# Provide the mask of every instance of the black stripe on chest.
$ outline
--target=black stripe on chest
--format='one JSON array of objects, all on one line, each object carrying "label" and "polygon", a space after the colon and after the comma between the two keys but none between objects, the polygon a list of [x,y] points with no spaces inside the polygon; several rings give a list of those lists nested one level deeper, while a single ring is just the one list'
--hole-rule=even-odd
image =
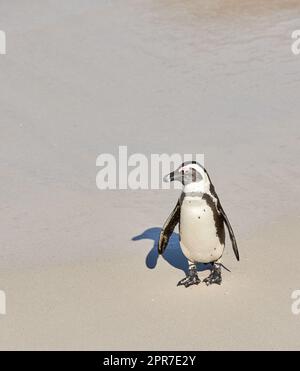
[{"label": "black stripe on chest", "polygon": [[215,221],[216,233],[217,237],[218,237],[221,244],[225,244],[225,234],[224,221],[222,215],[218,213],[218,211],[213,199],[209,194],[205,193],[204,193],[202,197],[206,202],[208,206],[209,207],[210,207],[213,213],[214,223]]}]

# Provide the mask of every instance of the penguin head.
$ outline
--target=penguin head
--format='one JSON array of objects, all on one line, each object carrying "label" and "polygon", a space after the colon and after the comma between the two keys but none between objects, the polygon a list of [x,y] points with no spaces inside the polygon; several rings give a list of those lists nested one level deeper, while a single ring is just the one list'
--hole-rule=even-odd
[{"label": "penguin head", "polygon": [[164,181],[167,182],[175,181],[179,181],[185,186],[190,185],[188,184],[196,183],[200,184],[206,178],[205,174],[205,170],[200,164],[195,161],[188,161],[190,162],[185,162],[180,165],[177,169],[164,177]]}]

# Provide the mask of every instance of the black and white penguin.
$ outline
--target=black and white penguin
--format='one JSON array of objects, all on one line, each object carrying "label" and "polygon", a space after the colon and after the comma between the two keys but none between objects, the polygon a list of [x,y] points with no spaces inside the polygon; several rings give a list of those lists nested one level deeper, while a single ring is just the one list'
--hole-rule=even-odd
[{"label": "black and white penguin", "polygon": [[233,230],[227,217],[221,205],[220,201],[206,169],[196,162],[192,161],[183,163],[179,168],[165,177],[164,181],[180,181],[183,185],[183,191],[175,207],[165,223],[160,234],[158,249],[159,254],[163,254],[167,246],[170,237],[176,225],[179,223],[179,227],[180,243],[182,251],[188,260],[189,266],[189,271],[186,277],[178,282],[178,286],[183,284],[186,288],[192,285],[198,285],[200,282],[197,272],[196,263],[211,263],[212,267],[211,273],[204,281],[207,285],[214,284],[221,284],[222,280],[221,271],[221,260],[225,245],[225,231],[224,224],[226,225],[231,239],[233,250],[237,260],[239,260],[239,254],[236,241]]}]

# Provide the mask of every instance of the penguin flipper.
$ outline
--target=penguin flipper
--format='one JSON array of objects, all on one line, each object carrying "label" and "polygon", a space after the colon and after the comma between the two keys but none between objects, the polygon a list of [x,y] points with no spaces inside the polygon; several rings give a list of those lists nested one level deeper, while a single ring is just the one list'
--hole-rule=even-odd
[{"label": "penguin flipper", "polygon": [[220,204],[219,205],[219,211],[221,214],[223,218],[229,233],[232,244],[232,246],[235,256],[238,261],[240,260],[239,255],[237,244],[233,230],[228,218],[224,210]]},{"label": "penguin flipper", "polygon": [[175,227],[179,222],[180,218],[180,202],[178,201],[175,207],[164,224],[164,225],[160,233],[160,235],[158,245],[158,253],[161,254],[164,252]]}]

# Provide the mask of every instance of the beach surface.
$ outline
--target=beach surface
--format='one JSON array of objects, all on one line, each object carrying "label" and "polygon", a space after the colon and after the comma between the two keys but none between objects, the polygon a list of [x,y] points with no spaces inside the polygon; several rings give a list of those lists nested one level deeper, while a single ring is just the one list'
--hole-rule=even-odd
[{"label": "beach surface", "polygon": [[[244,1],[114,0],[80,0],[6,1],[0,4],[0,29],[6,32],[7,55],[0,55],[0,157],[1,171],[0,194],[0,289],[6,294],[6,315],[0,314],[0,349],[87,350],[245,350],[300,349],[300,316],[292,313],[292,293],[300,288],[300,205],[298,201],[300,182],[300,132],[299,127],[300,57],[292,53],[292,32],[299,27],[299,1]],[[118,154],[119,145],[127,145],[129,154],[204,154],[205,163],[227,214],[233,226],[239,246],[241,262],[235,261],[228,236],[224,258],[223,282],[221,286],[176,287],[177,282],[184,277],[187,262],[182,255],[176,233],[164,256],[157,257],[156,245],[160,229],[181,193],[177,190],[99,190],[96,186],[96,158],[103,153]],[[201,269],[200,278],[206,277],[210,271]]]}]

